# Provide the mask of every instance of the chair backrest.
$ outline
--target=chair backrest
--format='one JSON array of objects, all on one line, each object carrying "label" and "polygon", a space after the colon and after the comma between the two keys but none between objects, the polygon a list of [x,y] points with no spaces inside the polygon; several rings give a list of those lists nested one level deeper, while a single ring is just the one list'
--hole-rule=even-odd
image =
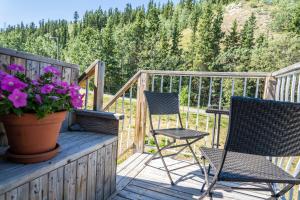
[{"label": "chair backrest", "polygon": [[177,93],[162,93],[156,92],[144,91],[145,96],[148,104],[149,112],[150,115],[164,115],[179,114],[179,98]]},{"label": "chair backrest", "polygon": [[296,156],[300,155],[300,104],[296,103],[284,102],[241,97],[231,97],[230,119],[229,132],[227,137],[227,141],[225,146],[225,150],[265,156]]}]

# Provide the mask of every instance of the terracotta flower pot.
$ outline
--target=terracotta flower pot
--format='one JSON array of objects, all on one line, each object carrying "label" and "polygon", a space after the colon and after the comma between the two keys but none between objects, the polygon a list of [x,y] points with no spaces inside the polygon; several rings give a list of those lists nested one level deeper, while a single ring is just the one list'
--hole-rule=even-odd
[{"label": "terracotta flower pot", "polygon": [[19,117],[13,114],[2,116],[0,119],[3,123],[6,131],[8,140],[9,147],[9,153],[17,155],[31,155],[44,154],[51,151],[55,149],[61,125],[66,115],[66,111],[51,114],[41,119],[37,118],[36,114],[29,114],[27,113]]}]

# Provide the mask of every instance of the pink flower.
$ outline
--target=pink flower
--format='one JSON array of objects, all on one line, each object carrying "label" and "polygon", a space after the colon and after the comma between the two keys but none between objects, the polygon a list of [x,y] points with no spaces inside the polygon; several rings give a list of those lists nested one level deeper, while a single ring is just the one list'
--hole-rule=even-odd
[{"label": "pink flower", "polygon": [[35,97],[36,102],[40,104],[42,104],[42,99],[40,95],[38,94],[36,94]]},{"label": "pink flower", "polygon": [[27,84],[24,83],[17,78],[11,75],[6,75],[3,79],[1,83],[1,89],[4,90],[11,92],[15,89],[17,89],[21,90],[27,87]]},{"label": "pink flower", "polygon": [[39,84],[37,80],[33,80],[31,81],[32,85],[36,86],[40,85]]},{"label": "pink flower", "polygon": [[12,63],[9,67],[8,65],[8,69],[13,71],[24,72],[25,71],[25,67],[21,65],[13,64]]},{"label": "pink flower", "polygon": [[49,96],[49,98],[55,101],[56,101],[60,98],[57,96]]},{"label": "pink flower", "polygon": [[83,100],[82,100],[84,96],[84,95],[79,94],[76,96],[71,97],[71,103],[74,108],[81,108],[83,104]]},{"label": "pink flower", "polygon": [[14,89],[12,93],[12,94],[9,95],[8,98],[13,104],[14,107],[16,108],[25,107],[27,104],[27,94],[20,91],[21,90],[15,89]]},{"label": "pink flower", "polygon": [[1,70],[0,71],[0,83],[2,79],[7,75],[9,75],[7,73]]},{"label": "pink flower", "polygon": [[56,67],[52,66],[48,66],[44,68],[44,73],[51,73],[57,76],[60,76],[61,74],[61,73]]},{"label": "pink flower", "polygon": [[41,93],[44,94],[48,94],[53,90],[54,86],[49,84],[44,85],[41,89]]}]

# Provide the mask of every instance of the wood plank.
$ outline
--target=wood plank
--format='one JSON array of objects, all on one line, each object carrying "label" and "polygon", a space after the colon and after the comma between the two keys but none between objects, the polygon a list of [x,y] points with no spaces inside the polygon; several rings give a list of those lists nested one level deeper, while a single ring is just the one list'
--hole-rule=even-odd
[{"label": "wood plank", "polygon": [[44,68],[50,65],[51,65],[51,64],[43,62],[40,62],[39,73],[41,75],[45,74],[44,73]]},{"label": "wood plank", "polygon": [[166,187],[163,187],[140,180],[137,179],[136,181],[135,179],[129,184],[132,185],[137,186],[142,188],[144,189],[148,189],[148,190],[160,193],[166,194],[173,197],[188,200],[193,199],[193,195],[189,194],[185,192],[184,193],[184,188],[182,188],[182,191],[174,190],[171,189]]},{"label": "wood plank", "polygon": [[48,188],[49,194],[49,199],[52,200],[56,200],[63,199],[63,177],[64,169],[65,168],[61,167],[49,173],[49,190]]},{"label": "wood plank", "polygon": [[135,153],[132,155],[123,162],[117,166],[117,172],[118,174],[125,168],[129,165],[140,156],[144,154],[141,153]]},{"label": "wood plank", "polygon": [[7,66],[11,65],[10,64],[10,56],[8,55],[0,54],[0,70],[4,70],[3,71],[9,72],[9,70],[7,70]]},{"label": "wood plank", "polygon": [[73,83],[77,83],[79,75],[79,69],[72,69],[71,74],[71,78],[70,82]]},{"label": "wood plank", "polygon": [[145,154],[145,156],[144,156],[142,161],[137,165],[136,166],[136,167],[123,177],[122,178],[117,184],[117,191],[120,191],[121,190],[128,185],[130,181],[138,175],[145,167],[144,162],[150,158],[150,155]]},{"label": "wood plank", "polygon": [[97,151],[97,160],[96,177],[96,200],[103,200],[104,196],[103,194],[104,188],[104,177],[105,159],[105,146]]},{"label": "wood plank", "polygon": [[271,73],[263,72],[209,72],[189,71],[175,71],[155,70],[140,70],[141,73],[147,73],[151,75],[158,75],[177,76],[187,76],[206,77],[221,77],[226,78],[224,77],[243,78],[264,78],[271,75]]},{"label": "wood plank", "polygon": [[18,189],[16,188],[6,193],[6,200],[14,200],[18,199]]},{"label": "wood plank", "polygon": [[96,65],[95,67],[94,82],[94,101],[93,105],[94,110],[101,111],[103,110],[104,89],[105,69],[105,65],[104,63],[99,61]]},{"label": "wood plank", "polygon": [[46,174],[30,182],[30,200],[44,200],[48,199],[48,175]]},{"label": "wood plank", "polygon": [[[21,58],[17,57],[11,57],[11,64],[16,64],[24,66],[26,66],[26,59]],[[10,73],[14,74],[17,72],[12,72]]]},{"label": "wood plank", "polygon": [[29,190],[30,192],[29,187],[29,183],[27,183],[23,185],[18,187],[17,190],[18,188],[18,200],[28,200],[29,198]]},{"label": "wood plank", "polygon": [[115,141],[112,145],[112,156],[111,160],[112,164],[111,169],[111,194],[113,194],[116,190],[116,173],[117,159],[118,145],[118,141]]},{"label": "wood plank", "polygon": [[4,173],[0,172],[0,194],[8,191],[12,189],[17,185],[21,185],[33,179],[58,168],[81,157],[99,149],[106,145],[110,144],[118,139],[116,136],[100,134],[98,133],[74,132],[70,132],[70,134],[91,134],[91,136],[82,141],[75,141],[72,145],[65,149],[65,145],[61,143],[61,152],[54,158],[47,162],[39,163],[32,165],[22,165],[22,167],[17,169],[9,173]]},{"label": "wood plank", "polygon": [[88,155],[88,162],[87,179],[87,199],[90,200],[94,200],[96,195],[96,178],[97,160],[97,151],[94,152]]},{"label": "wood plank", "polygon": [[74,64],[67,63],[59,60],[54,59],[41,56],[32,54],[19,51],[18,51],[11,49],[0,47],[0,54],[8,55],[25,59],[37,61],[48,63],[52,63],[54,65],[63,66],[76,69],[79,70],[79,66]]},{"label": "wood plank", "polygon": [[123,190],[119,192],[118,195],[125,198],[135,200],[152,200],[154,199],[140,194],[136,194],[136,193],[124,190]]},{"label": "wood plank", "polygon": [[[114,200],[129,200],[126,198],[122,197],[118,195],[115,196],[111,199]],[[0,200],[1,200],[1,199],[0,198]]]},{"label": "wood plank", "polygon": [[41,64],[37,61],[27,60],[26,63],[26,76],[32,80],[38,79],[37,78],[39,75],[39,64]]},{"label": "wood plank", "polygon": [[166,195],[168,194],[161,193],[148,189],[142,188],[144,187],[139,187],[135,185],[130,184],[125,187],[126,192],[127,191],[134,192],[134,193],[139,194],[150,197],[154,199],[158,199],[171,200],[182,200],[182,198],[178,198],[174,196]]},{"label": "wood plank", "polygon": [[144,91],[148,90],[149,86],[148,82],[149,76],[147,73],[142,73],[138,80],[137,91],[136,111],[135,128],[134,142],[135,150],[140,153],[144,152],[145,136],[146,128],[147,114],[147,110],[146,99],[144,93]]},{"label": "wood plank", "polygon": [[71,68],[64,67],[62,71],[62,80],[67,82],[70,83],[71,82],[72,70]]},{"label": "wood plank", "polygon": [[76,199],[81,200],[85,200],[87,196],[87,170],[88,156],[81,157],[83,158],[78,159],[77,166],[76,187]]},{"label": "wood plank", "polygon": [[68,164],[64,167],[64,185],[63,190],[64,188],[63,196],[65,200],[72,200],[76,198],[76,170],[77,162],[75,161]]},{"label": "wood plank", "polygon": [[111,144],[105,147],[105,162],[104,167],[105,165],[104,178],[104,199],[107,199],[111,194],[111,175],[112,155],[112,144]]}]

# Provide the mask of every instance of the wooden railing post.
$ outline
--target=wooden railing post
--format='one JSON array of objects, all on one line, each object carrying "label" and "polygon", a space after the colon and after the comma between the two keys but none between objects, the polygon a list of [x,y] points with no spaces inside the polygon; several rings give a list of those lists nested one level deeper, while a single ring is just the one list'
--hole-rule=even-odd
[{"label": "wooden railing post", "polygon": [[265,85],[264,90],[263,99],[274,100],[275,100],[276,89],[276,85],[277,81],[275,77],[271,76],[267,76],[265,80]]},{"label": "wooden railing post", "polygon": [[148,81],[149,77],[148,73],[141,73],[141,74],[138,80],[137,91],[136,111],[135,133],[134,140],[134,145],[136,152],[143,152],[144,150],[144,140],[146,129],[147,109],[145,96],[144,95],[144,91],[149,89],[148,88]]},{"label": "wooden railing post", "polygon": [[100,61],[98,61],[95,67],[94,85],[94,98],[93,109],[97,111],[102,111],[103,109],[104,88],[105,70],[105,63]]}]

